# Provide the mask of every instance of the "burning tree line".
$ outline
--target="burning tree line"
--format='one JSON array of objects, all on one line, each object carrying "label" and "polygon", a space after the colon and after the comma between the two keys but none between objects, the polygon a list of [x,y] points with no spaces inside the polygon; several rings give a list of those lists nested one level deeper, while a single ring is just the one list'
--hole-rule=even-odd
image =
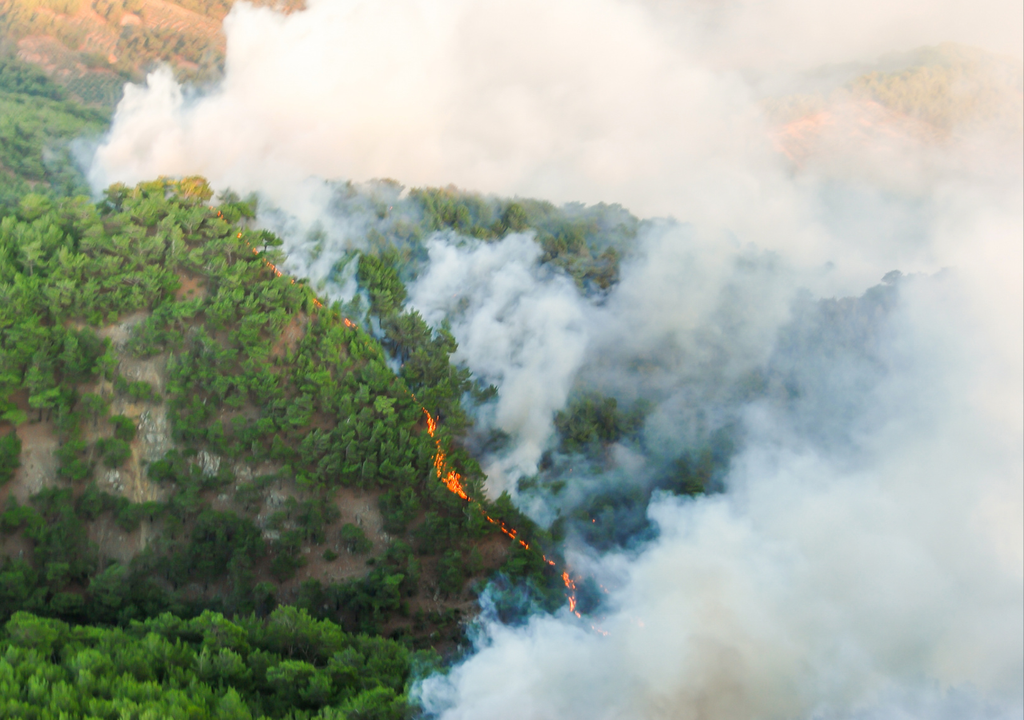
[{"label": "burning tree line", "polygon": [[[429,577],[453,599],[465,592],[467,577],[499,570],[510,581],[536,586],[552,607],[565,601],[559,575],[527,544],[523,529],[540,536],[505,498],[483,503],[480,468],[466,451],[449,441],[468,424],[459,399],[471,383],[468,373],[448,363],[455,342],[444,328],[434,333],[415,313],[400,312],[405,287],[374,282],[373,272],[398,280],[386,258],[365,257],[359,272],[386,333],[383,343],[405,359],[400,374],[389,370],[381,344],[359,328],[367,318],[322,304],[304,284],[282,276],[272,239],[245,226],[254,209],[242,201],[224,202],[211,212],[205,181],[163,179],[132,188],[113,186],[99,205],[82,198],[60,201],[29,195],[0,224],[0,273],[12,282],[2,308],[3,438],[14,438],[25,423],[39,423],[57,438],[58,484],[20,504],[11,499],[0,517],[0,531],[23,536],[30,550],[24,558],[4,558],[5,594],[0,599],[0,614],[27,609],[73,622],[125,623],[167,612],[186,618],[206,610],[264,615],[286,598],[311,613],[362,631],[407,634],[420,646],[459,640],[458,613],[425,608],[418,600]],[[368,553],[369,574],[326,586],[316,579],[293,581],[314,547],[329,564],[342,552],[366,552],[352,525],[342,528],[330,496],[341,485],[378,493],[385,530],[396,539],[384,552]],[[92,523],[113,523],[129,533],[146,524],[151,549],[131,562],[109,562],[88,538]],[[110,471],[131,474],[139,466],[165,499],[138,503],[109,493],[98,481]],[[176,448],[162,457],[148,457],[133,432],[142,413],[166,413]],[[501,568],[482,567],[475,546],[493,532],[503,532],[518,541]],[[121,375],[124,358],[161,358],[168,370],[158,386]],[[119,348],[97,332],[140,310],[145,314]],[[294,482],[304,499],[294,498],[257,521],[271,488]],[[235,467],[272,463],[278,471],[249,479],[235,475]],[[20,448],[5,439],[4,466],[16,467]],[[201,451],[222,459],[215,469],[198,462]],[[228,506],[212,508],[213,496],[228,493]],[[455,494],[434,478],[454,480]],[[434,410],[423,430],[424,406]]]}]

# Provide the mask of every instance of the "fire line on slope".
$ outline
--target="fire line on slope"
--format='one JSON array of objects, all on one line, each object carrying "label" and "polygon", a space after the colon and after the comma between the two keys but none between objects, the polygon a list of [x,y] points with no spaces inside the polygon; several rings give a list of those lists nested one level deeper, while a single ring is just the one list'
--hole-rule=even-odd
[{"label": "fire line on slope", "polygon": [[[434,438],[437,427],[437,421],[424,406],[423,411],[426,416],[428,433],[435,441],[436,451],[433,462],[438,477],[450,491],[470,503],[471,499],[461,484],[461,475],[454,470],[446,468],[446,455],[439,438]],[[577,609],[576,586],[567,571],[563,571],[561,576],[568,593],[569,610],[578,617],[583,617]],[[498,527],[503,534],[519,543],[523,548],[529,550],[531,545],[517,537],[518,531],[514,528],[509,528],[503,521],[493,518],[484,512],[484,516],[488,522]],[[261,258],[263,262],[278,278],[283,275],[282,270],[265,258]],[[347,327],[354,329],[357,325],[347,318],[342,318]],[[555,562],[542,553],[541,556],[548,565],[554,566]],[[324,306],[315,296],[312,300],[318,309]],[[259,251],[250,245],[253,254],[259,255]],[[222,211],[216,210],[217,216],[223,218]],[[244,234],[238,231],[237,238],[242,239]],[[296,281],[292,278],[292,284]]]},{"label": "fire line on slope", "polygon": [[[467,501],[471,501],[462,484],[460,474],[454,470],[446,467],[446,455],[440,439],[434,437],[437,426],[437,421],[426,408],[422,408],[427,420],[427,431],[431,438],[435,439],[436,451],[433,464],[438,477],[452,493]],[[568,598],[570,612],[581,618],[581,613],[577,610],[576,587],[575,583],[565,570],[561,575],[564,584],[569,593]],[[518,533],[516,529],[508,527],[503,521],[493,518],[484,512],[484,516],[488,522],[497,526],[505,535],[519,543],[525,549],[530,549],[529,544],[517,537]],[[542,554],[541,556],[548,565],[554,566],[555,562]]]}]

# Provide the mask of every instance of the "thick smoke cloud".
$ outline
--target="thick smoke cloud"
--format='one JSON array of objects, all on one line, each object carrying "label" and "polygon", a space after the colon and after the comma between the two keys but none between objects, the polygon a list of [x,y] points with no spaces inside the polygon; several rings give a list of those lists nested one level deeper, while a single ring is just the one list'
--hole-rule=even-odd
[{"label": "thick smoke cloud", "polygon": [[[532,261],[537,251],[517,236],[492,246],[440,237],[433,242],[431,268],[414,286],[411,300],[430,317],[453,316],[463,359],[506,391],[503,402],[550,416],[572,378],[616,395],[645,394],[657,403],[645,429],[651,456],[693,445],[715,425],[739,418],[743,447],[730,466],[726,496],[690,502],[666,497],[649,508],[661,537],[638,553],[597,557],[580,547],[570,563],[612,590],[596,619],[540,616],[519,629],[485,621],[478,653],[446,677],[427,680],[420,696],[444,720],[514,716],[530,718],[1020,717],[1024,652],[1022,525],[1022,324],[1020,179],[1004,186],[965,178],[865,224],[900,240],[894,223],[931,257],[949,258],[952,269],[893,280],[891,311],[866,301],[832,319],[806,319],[820,304],[797,288],[828,288],[830,272],[672,224],[647,230],[618,287],[597,307],[571,291],[563,278],[543,276]],[[745,375],[762,366],[794,380],[796,400],[764,395],[748,402],[730,392]],[[536,416],[510,414],[497,423],[535,449]],[[525,372],[539,396],[503,379]],[[632,368],[637,357],[649,361],[643,373]],[[641,477],[650,470],[643,462],[631,471]],[[512,486],[499,474],[495,492]],[[861,320],[868,330],[850,331]]]},{"label": "thick smoke cloud", "polygon": [[[883,234],[894,217],[917,251],[952,264],[947,271],[898,280],[896,306],[870,324],[875,336],[843,344],[843,328],[800,323],[798,287],[827,286],[829,275],[724,242],[703,241],[688,227],[652,231],[641,240],[642,251],[603,306],[585,309],[587,348],[579,374],[605,390],[654,388],[660,404],[647,428],[683,448],[701,429],[688,431],[696,414],[739,412],[744,433],[743,449],[731,464],[726,497],[697,501],[661,500],[649,510],[662,536],[639,554],[570,558],[612,591],[596,624],[602,635],[569,615],[535,618],[522,629],[487,623],[478,654],[447,676],[423,683],[421,695],[441,717],[733,718],[776,717],[1021,717],[1022,624],[1022,395],[1021,182],[992,183],[967,174],[916,200],[917,210],[883,213],[867,226]],[[723,392],[748,369],[770,366],[797,379],[798,400],[782,403],[771,396],[744,403]],[[628,358],[654,358],[656,372],[630,373]],[[558,345],[561,336],[539,330],[531,342]],[[780,330],[805,328],[800,339],[782,342]],[[527,296],[540,298],[546,279],[537,277]],[[530,325],[534,316],[524,309],[514,322]],[[449,260],[447,270],[456,273],[466,260]],[[489,323],[502,315],[480,312]]]},{"label": "thick smoke cloud", "polygon": [[666,212],[682,188],[651,181],[673,176],[673,169],[698,157],[719,157],[722,165],[712,173],[717,184],[742,186],[735,157],[744,153],[752,113],[744,85],[728,71],[711,71],[686,58],[642,8],[618,2],[498,2],[395,0],[391,2],[311,2],[309,11],[285,18],[269,10],[239,6],[225,22],[228,44],[225,80],[215,93],[189,102],[166,73],[153,74],[146,89],[132,89],[118,113],[110,142],[97,153],[96,181],[136,180],[162,173],[202,172],[219,185],[268,193],[281,205],[301,204],[292,187],[310,175],[360,180],[391,176],[411,185],[449,182],[482,191],[529,194],[557,200],[617,201],[643,212]]},{"label": "thick smoke cloud", "polygon": [[[933,276],[911,276],[896,282],[896,307],[873,325],[878,333],[864,358],[864,343],[844,346],[827,326],[810,326],[806,344],[763,340],[770,358],[747,354],[747,362],[788,368],[798,380],[799,400],[784,403],[769,395],[737,405],[744,431],[743,447],[731,464],[726,495],[692,501],[664,497],[649,508],[661,537],[638,552],[569,558],[611,591],[596,617],[538,616],[519,629],[485,621],[478,653],[445,677],[423,682],[420,695],[441,718],[700,718],[1021,717],[1022,631],[1022,476],[1019,292],[999,283],[996,269],[987,277],[999,288],[987,302],[1013,301],[1013,305],[983,311],[1004,338],[976,326],[975,310],[984,295],[973,276],[989,263],[965,261],[959,268]],[[1006,260],[1017,260],[1019,198],[1003,204],[1005,224],[991,224],[992,206],[958,218],[979,259],[1000,248]],[[713,384],[727,384],[732,372],[697,362],[689,377],[676,377],[666,394],[703,391],[694,404],[704,409],[730,407],[730,399],[715,395]],[[755,325],[789,327],[800,320],[769,315]],[[665,432],[685,444],[678,422]],[[675,337],[685,338],[686,319],[680,319]],[[704,328],[713,324],[716,308],[703,316]],[[705,344],[709,333],[697,333],[693,346]],[[760,333],[750,333],[746,343],[756,348]],[[627,274],[619,290],[629,295]],[[686,356],[684,339],[674,351]],[[653,295],[666,287],[642,287]]]},{"label": "thick smoke cloud", "polygon": [[[539,196],[555,201],[620,202],[641,215],[673,213],[689,220],[711,220],[723,224],[774,227],[792,211],[778,187],[786,184],[767,170],[772,152],[753,101],[763,85],[822,64],[870,60],[881,53],[954,39],[1021,54],[1019,34],[1005,30],[1022,11],[1010,1],[949,3],[941,9],[919,0],[831,7],[812,2],[638,4],[613,0],[505,0],[483,3],[472,0],[361,2],[350,0],[313,0],[308,11],[287,17],[240,3],[224,23],[228,37],[225,81],[211,93],[190,99],[164,71],[153,74],[145,88],[130,88],[117,115],[110,141],[98,152],[93,177],[98,186],[114,180],[135,181],[161,174],[203,173],[221,187],[261,191],[294,212],[312,213],[302,181],[311,175],[359,180],[392,176],[410,185],[455,183],[478,191]],[[748,172],[753,163],[763,172],[755,178]]]},{"label": "thick smoke cloud", "polygon": [[[767,361],[777,327],[788,318],[798,273],[775,255],[740,246],[728,238],[702,238],[691,226],[660,222],[643,229],[616,289],[599,304],[585,298],[568,278],[537,262],[542,251],[529,235],[512,235],[497,243],[479,243],[455,236],[437,236],[430,244],[430,267],[412,284],[409,301],[432,325],[448,318],[461,345],[454,359],[466,363],[480,379],[502,389],[495,407],[486,406],[477,421],[483,429],[496,428],[512,436],[512,449],[489,459],[488,490],[494,496],[507,489],[515,496],[515,479],[534,473],[553,431],[553,413],[563,407],[575,383],[632,401],[642,397],[656,406],[648,425],[649,451],[664,447],[667,455],[700,442],[725,418],[696,418],[719,409],[737,381]],[[640,361],[647,367],[642,374],[630,369]],[[814,283],[816,273],[805,273],[805,279]]]},{"label": "thick smoke cloud", "polygon": [[[1024,221],[1019,138],[962,132],[936,139],[852,104],[838,106],[807,154],[791,161],[778,152],[759,102],[763,95],[801,90],[808,70],[824,63],[871,61],[883,53],[951,39],[1021,56],[1020,3],[924,3],[692,2],[542,1],[350,2],[313,0],[308,11],[288,17],[239,5],[229,18],[225,82],[205,95],[189,95],[164,72],[128,92],[92,170],[96,183],[200,172],[240,192],[258,191],[298,219],[287,242],[292,268],[319,281],[329,274],[335,256],[358,239],[366,218],[325,213],[329,195],[312,177],[383,178],[551,199],[620,202],[641,215],[671,214],[683,221],[645,225],[615,289],[597,301],[584,297],[566,278],[537,264],[538,249],[525,234],[486,244],[449,235],[431,239],[429,264],[410,289],[410,302],[433,323],[449,317],[465,363],[502,393],[480,422],[511,434],[512,445],[490,459],[489,491],[512,490],[551,444],[552,416],[576,386],[654,403],[644,428],[645,452],[616,447],[613,471],[575,484],[646,483],[657,467],[725,425],[736,428],[739,444],[722,480],[727,493],[699,499],[657,498],[648,510],[661,535],[643,547],[601,555],[579,544],[569,546],[569,562],[610,590],[594,617],[581,621],[564,611],[511,628],[484,616],[478,651],[446,676],[427,679],[416,692],[441,718],[1020,718],[1024,691],[1024,445]],[[317,221],[328,238],[315,253],[303,238]],[[869,291],[894,268],[906,276]]]},{"label": "thick smoke cloud", "polygon": [[453,318],[452,330],[461,345],[454,360],[466,362],[481,380],[501,387],[501,394],[491,416],[481,418],[482,423],[511,434],[517,442],[513,452],[487,468],[491,494],[514,489],[510,481],[534,471],[552,431],[552,415],[565,404],[576,374],[583,362],[588,336],[586,325],[592,312],[570,279],[537,268],[541,250],[531,235],[512,234],[499,243],[474,245],[470,251],[439,236],[429,246],[430,266],[414,285],[409,304],[420,309],[425,320],[436,327],[446,318]]}]

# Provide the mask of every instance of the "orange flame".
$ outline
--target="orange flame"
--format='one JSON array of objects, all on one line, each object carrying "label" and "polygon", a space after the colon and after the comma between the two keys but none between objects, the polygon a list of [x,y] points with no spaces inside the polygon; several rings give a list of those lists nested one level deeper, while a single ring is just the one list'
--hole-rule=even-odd
[{"label": "orange flame", "polygon": [[[436,451],[433,462],[438,477],[450,491],[467,501],[471,500],[461,483],[461,475],[450,469],[446,470],[446,454],[442,447],[440,439],[435,439]],[[428,433],[433,439],[437,426],[437,420],[424,408],[422,409],[427,418],[427,427]]]},{"label": "orange flame", "polygon": [[[433,463],[437,475],[450,491],[467,501],[471,500],[461,483],[461,476],[453,470],[446,470],[446,455],[443,449],[439,438],[435,438],[436,450]],[[525,550],[530,548],[528,543],[517,537],[518,533],[516,529],[508,527],[503,521],[493,518],[485,513],[484,516],[488,522],[498,527],[503,534],[519,543]],[[570,611],[578,617],[582,615],[577,609],[576,584],[564,570],[561,577],[569,593],[568,599]],[[426,418],[428,433],[433,439],[437,428],[437,421],[426,408],[422,408]],[[542,554],[541,556],[548,565],[554,566],[555,562]]]},{"label": "orange flame", "polygon": [[[454,470],[446,468],[446,454],[442,447],[440,439],[435,439],[436,451],[433,463],[437,476],[451,492],[468,502],[471,500],[461,483],[461,475]],[[530,549],[529,543],[517,538],[518,530],[509,527],[502,521],[491,517],[485,513],[486,520],[499,528],[501,532],[511,539],[516,541],[525,549]],[[562,578],[569,593],[569,609],[578,617],[582,617],[576,608],[577,603],[575,582],[570,578],[567,571],[563,571]],[[422,408],[427,420],[427,432],[433,439],[437,428],[437,421],[426,408]],[[283,275],[282,271],[264,257],[263,262],[278,278]],[[342,319],[347,327],[355,329],[357,325],[347,318]],[[555,562],[542,554],[543,560],[549,565],[554,566]],[[312,301],[318,308],[324,306],[315,296]],[[254,255],[259,255],[259,251],[246,241]],[[241,240],[244,234],[239,230],[236,237]],[[217,216],[223,218],[222,212],[217,210]],[[293,277],[291,283],[295,282]]]},{"label": "orange flame", "polygon": [[[265,258],[262,259],[265,266],[269,268],[277,277],[283,276],[283,272],[275,265]],[[317,298],[313,296],[312,301],[317,308],[323,308],[323,303]],[[259,251],[253,247],[246,241],[254,255],[259,255]],[[346,324],[350,327],[356,327],[348,319],[344,319]],[[238,239],[243,239],[243,234],[240,230],[235,237]],[[223,219],[222,211],[216,210],[217,216]],[[295,279],[291,277],[291,283],[295,284]]]},{"label": "orange flame", "polygon": [[[454,470],[446,468],[446,454],[439,438],[435,440],[436,449],[433,464],[438,477],[450,491],[468,502],[472,501],[461,483],[461,475]],[[530,550],[529,544],[517,537],[519,531],[509,527],[503,522],[484,513],[486,520],[499,528],[501,532],[511,539],[516,541],[525,549]],[[577,609],[576,588],[575,583],[569,576],[567,571],[563,571],[562,578],[569,595],[568,600],[570,609],[578,618],[581,614]],[[437,428],[437,421],[426,408],[422,408],[427,420],[427,432],[433,439]],[[283,275],[282,270],[265,258],[261,258],[263,262],[278,278]],[[342,319],[347,327],[355,329],[357,325],[347,318]],[[548,565],[554,566],[555,562],[542,554],[541,556]],[[315,296],[312,301],[318,309],[324,306]],[[246,241],[254,255],[260,255],[259,251]],[[239,230],[236,237],[241,240],[244,234]],[[222,211],[216,210],[217,216],[223,218]],[[290,282],[296,282],[293,277]]]},{"label": "orange flame", "polygon": [[[446,469],[446,454],[442,447],[440,439],[435,439],[436,451],[433,463],[437,476],[446,486],[452,492],[467,501],[471,501],[461,482],[461,475],[451,469]],[[510,528],[502,521],[491,517],[485,513],[486,520],[492,524],[497,526],[503,534],[516,541],[525,549],[530,549],[529,543],[517,538],[518,532],[514,528]],[[422,408],[426,417],[428,434],[433,438],[437,428],[437,421],[426,408]],[[542,554],[543,559],[550,565],[555,565],[554,561],[549,560]]]},{"label": "orange flame", "polygon": [[570,611],[578,617],[582,617],[580,612],[577,609],[576,585],[573,579],[569,576],[568,571],[562,571],[562,579],[565,586],[569,592],[568,602]]}]

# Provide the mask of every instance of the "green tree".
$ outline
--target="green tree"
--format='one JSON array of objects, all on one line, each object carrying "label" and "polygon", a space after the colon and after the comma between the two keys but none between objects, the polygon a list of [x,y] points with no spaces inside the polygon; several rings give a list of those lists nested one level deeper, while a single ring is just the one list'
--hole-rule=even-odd
[{"label": "green tree", "polygon": [[355,554],[360,554],[368,552],[372,549],[372,543],[366,536],[362,528],[350,523],[346,523],[341,528],[339,532],[339,540],[341,545],[349,552]]},{"label": "green tree", "polygon": [[16,432],[13,431],[0,438],[0,486],[7,483],[13,476],[14,472],[20,465],[20,455],[22,447],[21,441]]}]

